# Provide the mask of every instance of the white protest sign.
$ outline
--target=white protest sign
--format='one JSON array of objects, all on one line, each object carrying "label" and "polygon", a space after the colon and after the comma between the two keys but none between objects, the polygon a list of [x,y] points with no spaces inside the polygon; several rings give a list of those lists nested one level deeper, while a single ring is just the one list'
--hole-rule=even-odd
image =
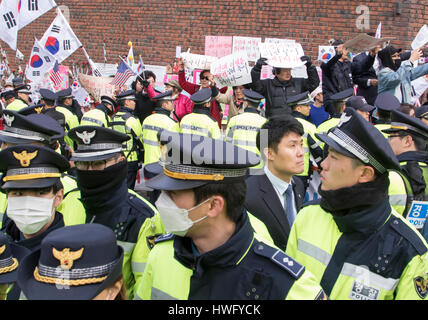
[{"label": "white protest sign", "polygon": [[211,64],[211,68],[210,72],[215,76],[215,80],[218,87],[221,88],[225,86],[237,86],[247,84],[252,82],[251,71],[248,65],[248,60],[247,55],[245,51],[240,51],[227,56],[226,56],[215,61]]},{"label": "white protest sign", "polygon": [[233,53],[240,51],[246,51],[248,57],[248,61],[257,61],[260,55],[258,44],[258,43],[262,42],[260,37],[248,37],[234,36],[233,39]]},{"label": "white protest sign", "polygon": [[105,77],[114,76],[116,73],[119,65],[115,64],[95,63],[94,63],[96,67],[100,72],[103,77]]},{"label": "white protest sign", "polygon": [[107,77],[99,77],[78,73],[78,80],[81,86],[98,101],[100,101],[100,97],[104,95],[109,96],[114,96],[115,86],[111,84],[113,78]]},{"label": "white protest sign", "polygon": [[260,53],[261,57],[267,58],[267,63],[273,67],[282,68],[295,68],[303,66],[305,63],[300,59],[304,54],[301,44],[297,43],[268,43],[259,43]]},{"label": "white protest sign", "polygon": [[265,43],[295,43],[295,40],[291,39],[287,39],[273,38],[265,38]]},{"label": "white protest sign", "polygon": [[318,59],[320,61],[327,63],[330,59],[336,55],[336,50],[335,52],[334,46],[319,46]]},{"label": "white protest sign", "polygon": [[425,44],[428,43],[428,26],[425,24],[426,25],[422,26],[414,40],[411,45],[411,46],[413,50],[417,49],[421,47]]},{"label": "white protest sign", "polygon": [[181,58],[182,58],[186,68],[193,69],[209,70],[211,66],[211,63],[217,60],[218,58],[210,56],[206,56],[197,54],[193,54],[189,52],[182,52],[181,54]]}]

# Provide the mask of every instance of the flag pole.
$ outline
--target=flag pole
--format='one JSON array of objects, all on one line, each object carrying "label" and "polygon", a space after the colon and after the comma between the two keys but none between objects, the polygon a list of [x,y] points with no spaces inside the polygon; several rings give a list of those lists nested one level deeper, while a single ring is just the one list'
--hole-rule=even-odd
[{"label": "flag pole", "polygon": [[[135,74],[135,73],[132,69],[123,58],[119,55],[118,55],[120,59],[124,62],[131,71]],[[140,75],[136,74],[138,78],[139,78],[143,81],[145,81],[145,79],[143,79]],[[143,74],[144,76],[144,73]]]}]

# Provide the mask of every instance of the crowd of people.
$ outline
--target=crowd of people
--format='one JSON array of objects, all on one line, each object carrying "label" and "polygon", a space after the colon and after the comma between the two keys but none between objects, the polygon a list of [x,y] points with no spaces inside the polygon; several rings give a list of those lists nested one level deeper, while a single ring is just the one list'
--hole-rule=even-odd
[{"label": "crowd of people", "polygon": [[[333,43],[337,55],[321,65],[322,77],[309,55],[300,57],[306,66],[307,78],[292,77],[291,68],[273,65],[273,78],[261,79],[261,69],[269,62],[262,56],[251,69],[251,83],[219,89],[210,70],[201,70],[198,85],[186,80],[184,60],[178,62],[178,79],[165,83],[165,92],[155,90],[156,75],[147,69],[138,75],[130,88],[111,96],[103,96],[83,108],[76,102],[71,88],[55,92],[45,88],[39,90],[40,101],[31,101],[32,84],[20,77],[2,85],[2,120],[0,162],[1,183],[0,204],[1,225],[0,244],[0,298],[7,300],[27,299],[176,300],[393,300],[428,300],[428,227],[424,220],[428,210],[428,46],[408,52],[387,43],[353,57],[340,39]],[[422,93],[416,91],[414,81],[427,81]],[[142,182],[147,192],[135,189]]]}]

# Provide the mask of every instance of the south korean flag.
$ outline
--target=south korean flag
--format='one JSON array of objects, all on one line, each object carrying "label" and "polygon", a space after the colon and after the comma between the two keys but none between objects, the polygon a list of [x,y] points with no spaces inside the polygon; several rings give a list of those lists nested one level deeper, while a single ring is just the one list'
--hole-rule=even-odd
[{"label": "south korean flag", "polygon": [[20,13],[19,30],[20,30],[30,23],[35,20],[48,11],[52,8],[57,6],[54,0],[20,0],[21,6]]},{"label": "south korean flag", "polygon": [[28,79],[35,83],[40,83],[43,79],[45,74],[52,68],[55,63],[55,59],[47,50],[46,51],[36,38],[35,40],[25,74]]},{"label": "south korean flag", "polygon": [[2,0],[0,7],[0,39],[8,44],[12,50],[16,51],[17,45],[17,40],[19,25],[19,16],[21,1],[11,0]]}]

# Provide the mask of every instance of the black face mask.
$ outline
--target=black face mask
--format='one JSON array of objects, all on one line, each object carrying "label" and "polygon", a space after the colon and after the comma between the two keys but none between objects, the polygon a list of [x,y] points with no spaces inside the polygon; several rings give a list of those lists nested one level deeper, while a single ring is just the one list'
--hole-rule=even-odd
[{"label": "black face mask", "polygon": [[82,197],[92,196],[94,195],[101,194],[108,190],[116,190],[121,183],[127,179],[127,162],[125,160],[106,168],[103,170],[76,170],[77,180],[77,184],[81,192]]}]

